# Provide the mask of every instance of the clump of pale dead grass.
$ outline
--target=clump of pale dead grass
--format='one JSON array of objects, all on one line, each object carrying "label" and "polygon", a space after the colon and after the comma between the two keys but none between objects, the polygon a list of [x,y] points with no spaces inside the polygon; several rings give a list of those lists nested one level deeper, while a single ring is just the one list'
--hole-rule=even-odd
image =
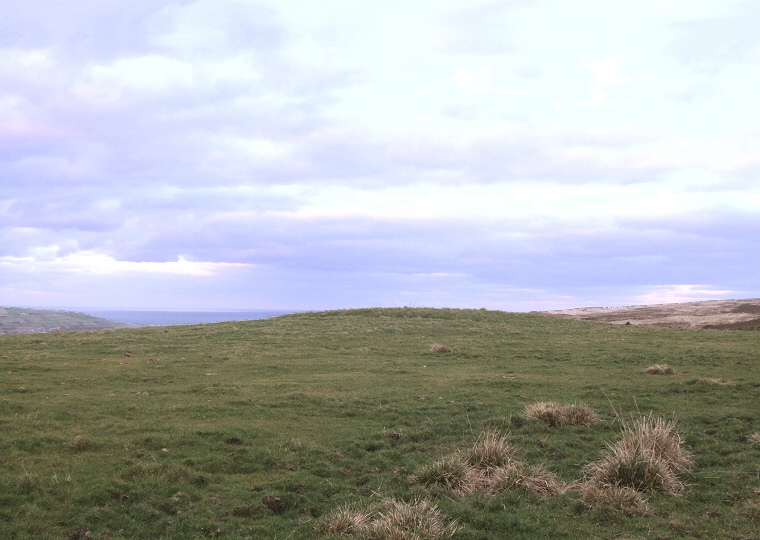
[{"label": "clump of pale dead grass", "polygon": [[493,495],[497,495],[505,491],[518,488],[523,486],[524,476],[524,464],[516,462],[509,466],[500,467],[492,471],[485,482],[485,475],[481,488],[486,489],[489,494]]},{"label": "clump of pale dead grass", "polygon": [[682,494],[684,487],[678,476],[692,470],[694,463],[690,454],[684,447],[682,438],[675,428],[675,422],[649,416],[623,423],[622,438],[614,444],[608,444],[607,452],[601,459],[586,466],[587,484],[619,488],[626,487],[641,492],[661,492],[673,495]]},{"label": "clump of pale dead grass", "polygon": [[474,468],[481,470],[486,470],[509,465],[514,462],[517,452],[506,437],[497,432],[488,431],[481,434],[474,446],[466,451],[462,454],[467,463]]},{"label": "clump of pale dead grass", "polygon": [[521,485],[535,493],[547,497],[562,494],[573,490],[574,486],[563,482],[552,472],[540,465],[536,465],[530,467],[522,473],[522,478]]},{"label": "clump of pale dead grass", "polygon": [[451,353],[452,351],[450,348],[440,344],[436,343],[435,343],[430,346],[430,350],[435,353]]},{"label": "clump of pale dead grass", "polygon": [[452,538],[459,529],[457,522],[451,520],[433,504],[424,500],[417,500],[408,503],[385,498],[380,504],[361,509],[349,506],[333,511],[318,522],[316,529],[319,534],[351,537],[360,540],[443,540]]},{"label": "clump of pale dead grass", "polygon": [[641,492],[662,492],[672,494],[680,494],[683,490],[683,486],[673,471],[669,468],[663,460],[652,455],[643,455],[636,453],[631,453],[627,450],[620,447],[615,447],[604,458],[591,464],[587,468],[595,483],[608,486],[617,486],[628,487]]},{"label": "clump of pale dead grass", "polygon": [[525,406],[525,416],[530,419],[536,419],[544,421],[547,425],[554,427],[565,425],[572,425],[591,426],[599,423],[600,420],[598,415],[592,408],[585,404],[560,404],[553,402],[539,402]]},{"label": "clump of pale dead grass", "polygon": [[338,536],[358,536],[367,528],[370,522],[371,511],[364,509],[360,509],[350,505],[335,510],[323,517],[317,524],[316,529],[318,533],[323,535],[332,534]]},{"label": "clump of pale dead grass", "polygon": [[721,378],[699,378],[696,383],[712,386],[720,386],[722,387],[731,385],[731,383],[725,379]]},{"label": "clump of pale dead grass", "polygon": [[419,470],[416,475],[416,480],[426,485],[433,485],[441,487],[445,489],[460,493],[468,491],[473,482],[471,476],[471,468],[467,462],[458,455],[441,458],[432,464],[424,467]]},{"label": "clump of pale dead grass", "polygon": [[756,445],[760,445],[760,432],[756,431],[757,432],[754,432],[748,436],[748,440],[751,444]]},{"label": "clump of pale dead grass", "polygon": [[754,498],[756,499],[749,499],[745,501],[740,510],[740,513],[754,520],[760,521],[760,499]]},{"label": "clump of pale dead grass", "polygon": [[582,500],[584,504],[590,508],[608,508],[616,510],[632,516],[638,516],[647,515],[651,513],[648,503],[643,497],[641,493],[629,487],[624,487],[604,485],[592,483],[586,483],[582,490]]},{"label": "clump of pale dead grass", "polygon": [[656,363],[644,369],[643,373],[647,374],[656,375],[669,375],[674,374],[674,369],[670,366],[666,364],[658,364]]},{"label": "clump of pale dead grass", "polygon": [[426,539],[435,540],[452,538],[460,528],[457,523],[448,519],[436,506],[428,501],[420,500],[409,503],[389,499],[385,499],[376,519],[372,520],[366,530],[360,538],[364,540],[416,540]]},{"label": "clump of pale dead grass", "polygon": [[480,491],[495,495],[510,489],[524,488],[541,495],[548,496],[566,492],[569,488],[552,473],[541,466],[530,467],[518,459],[516,449],[512,446],[507,437],[496,432],[483,432],[472,447],[441,459],[431,465],[421,468],[415,476],[415,480],[425,485],[442,487],[457,495],[468,495]]}]

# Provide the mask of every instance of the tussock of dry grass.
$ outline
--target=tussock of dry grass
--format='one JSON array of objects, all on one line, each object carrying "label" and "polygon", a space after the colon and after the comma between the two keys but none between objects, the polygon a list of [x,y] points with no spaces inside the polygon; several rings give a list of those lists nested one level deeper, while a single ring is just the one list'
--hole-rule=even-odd
[{"label": "tussock of dry grass", "polygon": [[594,483],[609,486],[622,486],[631,488],[641,492],[662,492],[672,494],[679,494],[683,491],[683,487],[676,475],[663,460],[652,455],[644,455],[637,453],[631,453],[628,449],[616,447],[602,459],[586,467],[591,475]]},{"label": "tussock of dry grass", "polygon": [[395,440],[399,440],[400,439],[404,436],[403,432],[389,429],[384,429],[384,436],[389,439]]},{"label": "tussock of dry grass", "polygon": [[532,466],[522,475],[522,485],[534,493],[544,496],[552,496],[562,494],[572,490],[573,486],[565,483],[558,479],[556,475],[542,466]]},{"label": "tussock of dry grass", "polygon": [[658,375],[667,375],[674,374],[674,369],[670,366],[666,364],[654,364],[642,370],[644,374]]},{"label": "tussock of dry grass", "polygon": [[543,496],[550,496],[568,491],[569,487],[558,479],[554,474],[540,466],[529,467],[517,458],[517,452],[505,436],[495,432],[484,432],[478,439],[473,447],[444,458],[427,467],[423,467],[415,476],[416,481],[429,486],[439,486],[461,496],[483,491],[489,494],[496,495],[509,489],[524,488]]},{"label": "tussock of dry grass", "polygon": [[732,384],[725,379],[721,378],[697,378],[697,383],[706,385],[715,386],[728,386]]},{"label": "tussock of dry grass", "polygon": [[748,440],[751,444],[756,445],[760,445],[760,432],[755,431],[757,432],[754,432],[748,436]]},{"label": "tussock of dry grass", "polygon": [[445,489],[460,493],[468,491],[472,483],[471,472],[471,468],[467,462],[458,455],[442,458],[430,465],[419,470],[416,476],[417,481],[426,485],[435,485]]},{"label": "tussock of dry grass", "polygon": [[467,463],[476,469],[485,470],[509,465],[514,462],[517,451],[510,443],[507,437],[495,432],[484,432],[480,436],[475,445],[470,449],[466,451],[463,455]]},{"label": "tussock of dry grass", "polygon": [[429,501],[419,500],[408,503],[385,498],[379,505],[362,510],[349,506],[332,512],[319,521],[316,527],[318,533],[324,535],[329,534],[365,540],[442,540],[453,538],[459,528],[456,522],[451,520]]},{"label": "tussock of dry grass", "polygon": [[440,344],[435,343],[430,346],[430,350],[435,353],[451,353],[452,351],[450,348]]},{"label": "tussock of dry grass", "polygon": [[383,504],[383,508],[376,519],[371,522],[366,532],[361,538],[365,540],[411,540],[426,539],[435,540],[452,538],[456,533],[459,527],[455,521],[451,521],[434,505],[426,500],[409,503],[387,499]]},{"label": "tussock of dry grass", "polygon": [[587,483],[598,486],[619,487],[628,487],[640,492],[661,492],[673,495],[682,494],[684,487],[678,476],[691,470],[694,464],[690,454],[683,446],[683,440],[675,429],[675,422],[670,422],[660,418],[654,419],[650,415],[623,425],[622,438],[614,444],[608,445],[607,453],[599,460],[586,466]]},{"label": "tussock of dry grass", "polygon": [[559,404],[555,402],[538,402],[525,407],[525,416],[530,419],[536,419],[544,421],[547,425],[554,427],[565,425],[572,425],[591,426],[599,423],[600,420],[598,414],[590,407],[585,404]]},{"label": "tussock of dry grass", "polygon": [[316,527],[317,532],[323,535],[332,534],[338,536],[357,536],[369,526],[371,511],[359,509],[349,505],[348,506],[337,509],[332,512],[319,521]]},{"label": "tussock of dry grass", "polygon": [[756,498],[754,499],[750,499],[745,501],[743,505],[741,506],[740,513],[754,520],[760,521],[760,499]]},{"label": "tussock of dry grass", "polygon": [[523,484],[523,463],[516,463],[511,466],[501,467],[491,472],[487,481],[483,482],[482,488],[487,490],[490,495],[497,495],[505,491],[521,487]]},{"label": "tussock of dry grass", "polygon": [[648,503],[638,491],[629,487],[620,487],[588,483],[583,487],[582,494],[582,500],[584,504],[590,508],[610,508],[632,516],[638,516],[647,515],[651,513]]}]

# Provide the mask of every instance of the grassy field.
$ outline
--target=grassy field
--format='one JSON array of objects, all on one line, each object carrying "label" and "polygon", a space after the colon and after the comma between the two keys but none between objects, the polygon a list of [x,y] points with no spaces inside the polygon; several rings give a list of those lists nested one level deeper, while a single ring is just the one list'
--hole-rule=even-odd
[{"label": "grassy field", "polygon": [[[301,539],[322,538],[315,528],[334,509],[378,504],[380,500],[429,501],[460,526],[455,539],[700,538],[760,538],[760,332],[668,329],[570,321],[540,315],[479,311],[411,309],[368,309],[292,315],[266,320],[168,328],[160,327],[0,337],[0,538],[202,538]],[[421,483],[416,474],[441,458],[474,445],[484,431],[498,432],[510,441],[523,464],[543,467],[565,483],[575,482],[620,434],[620,420],[649,413],[675,421],[695,462],[682,495],[648,494],[651,511],[642,517],[584,504],[575,490],[548,497],[519,486],[494,495],[483,492],[459,494]],[[525,406],[541,401],[589,405],[602,421],[592,426],[552,426],[525,417]],[[652,364],[667,364],[674,372],[660,375],[642,373]],[[433,343],[449,348],[452,352],[432,352]]]},{"label": "grassy field", "polygon": [[68,331],[91,330],[128,327],[128,325],[76,312],[57,310],[42,310],[23,308],[8,308],[0,307],[0,334],[15,333],[38,333],[54,331]]}]

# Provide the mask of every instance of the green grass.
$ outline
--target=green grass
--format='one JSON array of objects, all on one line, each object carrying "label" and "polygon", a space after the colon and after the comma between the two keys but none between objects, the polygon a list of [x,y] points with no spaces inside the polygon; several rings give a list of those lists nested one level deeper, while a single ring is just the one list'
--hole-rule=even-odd
[{"label": "green grass", "polygon": [[15,333],[27,333],[61,331],[73,331],[94,330],[129,327],[130,325],[92,316],[82,313],[58,310],[42,310],[23,308],[8,308],[0,307],[0,334]]},{"label": "green grass", "polygon": [[[747,439],[760,428],[760,333],[739,331],[685,330],[580,322],[537,315],[465,310],[370,309],[294,315],[265,320],[167,328],[145,328],[0,337],[0,538],[192,538],[315,539],[318,519],[348,505],[370,506],[383,500],[429,501],[461,527],[454,539],[516,538],[754,538],[760,525],[760,446]],[[545,498],[526,489],[453,497],[445,488],[417,483],[414,473],[450,454],[473,446],[484,430],[505,433],[527,466],[543,466],[565,483],[581,479],[585,465],[602,457],[606,444],[620,437],[620,419],[651,412],[657,417],[674,418],[696,461],[682,496],[647,495],[652,512],[636,518],[613,510],[589,509],[575,492]],[[524,418],[525,406],[538,401],[588,404],[603,420],[594,426],[551,426]],[[652,363],[668,363],[676,372],[668,377],[652,377],[641,372]],[[281,497],[285,511],[277,514],[261,502],[266,495]],[[728,387],[699,383],[706,378],[730,379]],[[452,349],[445,355],[431,351],[432,343]]]}]

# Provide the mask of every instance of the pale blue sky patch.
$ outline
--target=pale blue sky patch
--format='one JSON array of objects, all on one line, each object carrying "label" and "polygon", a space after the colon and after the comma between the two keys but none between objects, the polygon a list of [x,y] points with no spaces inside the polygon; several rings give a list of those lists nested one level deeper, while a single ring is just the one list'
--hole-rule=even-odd
[{"label": "pale blue sky patch", "polygon": [[524,310],[718,298],[760,296],[760,110],[755,96],[760,85],[760,1],[645,1],[632,4],[592,1],[363,2],[294,0],[82,1],[71,4],[31,0],[6,5],[0,25],[0,305],[214,309],[319,309],[381,305],[426,305]]}]

